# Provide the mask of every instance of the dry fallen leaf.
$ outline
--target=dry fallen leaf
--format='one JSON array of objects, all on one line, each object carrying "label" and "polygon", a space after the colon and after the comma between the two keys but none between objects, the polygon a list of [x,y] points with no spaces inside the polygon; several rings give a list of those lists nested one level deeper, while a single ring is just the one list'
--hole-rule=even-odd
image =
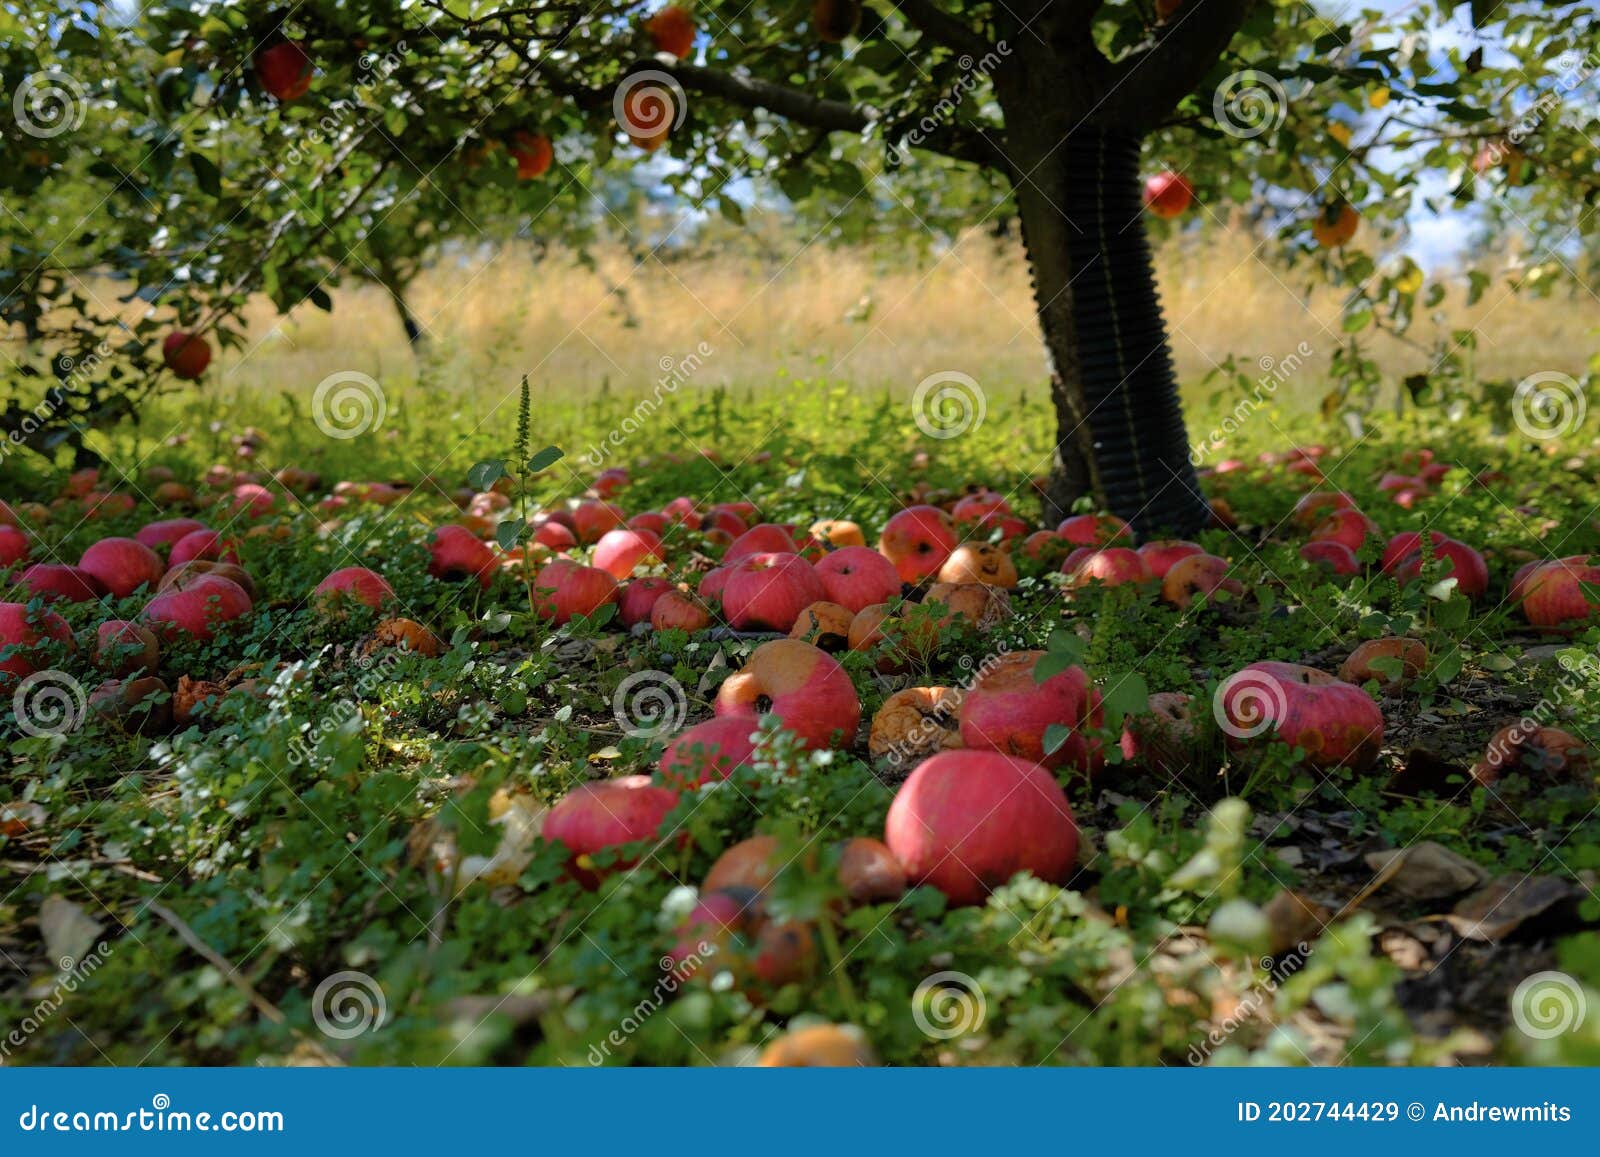
[{"label": "dry fallen leaf", "polygon": [[1481,886],[1490,878],[1486,869],[1435,842],[1425,841],[1400,849],[1392,849],[1369,853],[1364,858],[1368,866],[1384,877],[1382,886],[1403,897],[1421,901],[1448,898]]},{"label": "dry fallen leaf", "polygon": [[1485,887],[1460,901],[1447,919],[1460,935],[1467,939],[1493,942],[1503,939],[1529,920],[1544,915],[1557,906],[1581,894],[1570,882],[1553,876],[1528,876],[1507,874],[1496,878]]},{"label": "dry fallen leaf", "polygon": [[39,913],[39,922],[47,953],[52,963],[63,972],[71,971],[96,942],[102,925],[75,902],[53,895],[46,898]]}]

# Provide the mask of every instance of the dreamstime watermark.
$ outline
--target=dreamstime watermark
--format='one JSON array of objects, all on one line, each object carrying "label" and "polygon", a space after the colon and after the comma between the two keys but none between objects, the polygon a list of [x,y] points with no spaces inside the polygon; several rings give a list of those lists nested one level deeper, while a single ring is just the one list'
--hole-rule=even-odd
[{"label": "dreamstime watermark", "polygon": [[320,431],[331,439],[348,440],[377,429],[382,425],[387,412],[386,397],[382,388],[374,378],[358,371],[339,371],[323,379],[314,390],[312,401],[313,420]]},{"label": "dreamstime watermark", "polygon": [[324,978],[314,991],[312,1001],[313,1021],[321,1032],[332,1039],[349,1040],[382,1027],[387,1017],[386,999],[377,981],[367,974],[356,970],[344,970]]},{"label": "dreamstime watermark", "polygon": [[941,710],[935,715],[923,715],[910,730],[885,749],[882,757],[891,767],[898,768],[909,762],[922,759],[927,755],[930,744],[955,721],[962,700],[977,684],[998,666],[1009,652],[1010,647],[1002,642],[999,647],[974,664],[970,656],[962,655],[957,664],[969,672],[959,685],[947,709],[941,703]]},{"label": "dreamstime watermark", "polygon": [[947,1040],[980,1029],[986,1020],[987,1004],[982,988],[974,977],[960,971],[946,970],[932,974],[919,983],[911,997],[912,1017],[918,1028],[932,1040]]},{"label": "dreamstime watermark", "polygon": [[680,960],[667,955],[658,960],[662,975],[653,985],[651,993],[635,1005],[607,1035],[602,1043],[590,1046],[587,1059],[591,1065],[598,1067],[611,1056],[613,1048],[621,1048],[634,1033],[692,978],[702,965],[716,954],[716,945],[703,940]]},{"label": "dreamstime watermark", "polygon": [[1586,420],[1587,405],[1584,385],[1571,376],[1557,371],[1542,371],[1521,380],[1514,391],[1512,402],[1513,419],[1518,429],[1524,436],[1537,441],[1553,440],[1576,432]]},{"label": "dreamstime watermark", "polygon": [[690,353],[679,357],[663,356],[658,363],[661,373],[650,395],[640,400],[618,426],[590,447],[585,456],[591,466],[598,468],[648,422],[662,406],[666,398],[671,396],[703,368],[704,364],[717,351],[709,342],[701,341]]},{"label": "dreamstime watermark", "polygon": [[1498,165],[1506,160],[1552,116],[1556,114],[1569,96],[1583,86],[1600,71],[1600,49],[1595,49],[1580,58],[1575,50],[1557,57],[1556,65],[1560,74],[1553,87],[1542,91],[1532,104],[1505,133],[1504,137],[1486,144],[1480,154],[1484,166]]},{"label": "dreamstime watermark", "polygon": [[110,955],[111,945],[103,940],[78,960],[64,956],[58,963],[60,974],[47,995],[40,1000],[0,1038],[0,1057],[10,1057],[14,1049],[18,1049],[54,1015],[83,982],[103,965]]},{"label": "dreamstime watermark", "polygon": [[899,143],[889,142],[886,146],[886,153],[892,165],[902,163],[909,148],[919,147],[952,118],[966,99],[1011,53],[1008,43],[1001,39],[983,57],[976,59],[969,54],[961,56],[957,62],[960,74],[949,92],[941,97],[913,126],[906,130]]},{"label": "dreamstime watermark", "polygon": [[1255,1016],[1275,994],[1288,977],[1302,968],[1312,950],[1309,944],[1301,941],[1290,951],[1277,958],[1263,956],[1259,963],[1265,976],[1253,984],[1227,1016],[1213,1023],[1203,1040],[1191,1046],[1187,1059],[1192,1066],[1202,1066],[1214,1052]]},{"label": "dreamstime watermark", "polygon": [[1288,712],[1286,693],[1278,681],[1262,672],[1247,669],[1235,673],[1218,686],[1213,699],[1213,712],[1218,725],[1227,735],[1240,740],[1253,739],[1276,727]]},{"label": "dreamstime watermark", "polygon": [[19,682],[12,697],[12,708],[17,726],[25,734],[32,737],[69,734],[82,726],[87,710],[87,696],[81,684],[65,672],[51,669],[31,673]]},{"label": "dreamstime watermark", "polygon": [[913,419],[918,429],[929,438],[948,440],[977,429],[981,425],[986,413],[986,395],[974,378],[958,371],[941,371],[921,380],[912,397]]},{"label": "dreamstime watermark", "polygon": [[13,96],[12,106],[16,123],[24,133],[38,139],[49,139],[79,129],[86,115],[87,96],[81,83],[71,76],[56,69],[29,75],[19,84]]},{"label": "dreamstime watermark", "polygon": [[682,685],[670,675],[660,671],[648,670],[631,674],[622,680],[613,696],[613,714],[618,725],[631,738],[650,738],[673,733],[681,728],[686,718],[688,709],[686,692]]},{"label": "dreamstime watermark", "polygon": [[1253,139],[1277,130],[1284,123],[1288,108],[1288,97],[1282,85],[1275,77],[1255,70],[1243,70],[1227,76],[1215,91],[1213,99],[1213,115],[1218,124],[1228,135],[1242,139]]},{"label": "dreamstime watermark", "polygon": [[[334,702],[329,708],[304,734],[291,737],[286,746],[286,759],[289,766],[310,765],[316,760],[316,749],[324,737],[350,724],[361,716],[361,708],[356,699],[341,699]],[[376,659],[361,659],[358,664],[364,669],[352,686],[355,695],[363,699],[373,694],[389,679],[389,672],[406,652],[397,650],[386,650]]]},{"label": "dreamstime watermark", "polygon": [[1517,1029],[1528,1037],[1541,1040],[1550,1039],[1575,1030],[1584,1023],[1587,1013],[1587,1000],[1581,984],[1570,975],[1557,971],[1542,971],[1526,977],[1512,993],[1510,1001],[1513,1020]]},{"label": "dreamstime watermark", "polygon": [[1238,402],[1234,407],[1208,435],[1191,446],[1189,458],[1192,466],[1201,466],[1207,455],[1223,448],[1227,439],[1237,433],[1276,393],[1278,389],[1300,371],[1315,353],[1314,346],[1302,340],[1289,355],[1277,358],[1264,354],[1257,363],[1261,371],[1250,394]]},{"label": "dreamstime watermark", "polygon": [[1577,657],[1564,653],[1557,656],[1558,673],[1553,691],[1545,693],[1516,723],[1498,731],[1485,750],[1483,765],[1494,772],[1518,764],[1523,742],[1535,738],[1541,730],[1556,718],[1567,697],[1585,692],[1600,684],[1600,658],[1588,653]]},{"label": "dreamstime watermark", "polygon": [[687,100],[684,90],[675,77],[661,70],[647,69],[631,73],[620,82],[613,96],[613,115],[622,131],[635,141],[654,141],[662,138],[682,125],[687,113]]}]

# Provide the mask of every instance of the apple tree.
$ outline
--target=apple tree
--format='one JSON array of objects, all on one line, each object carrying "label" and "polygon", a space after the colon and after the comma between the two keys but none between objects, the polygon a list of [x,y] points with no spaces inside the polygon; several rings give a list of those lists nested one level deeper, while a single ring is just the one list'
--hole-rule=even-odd
[{"label": "apple tree", "polygon": [[[1593,120],[1594,16],[1589,5],[1558,0],[1427,0],[1378,12],[1281,0],[694,0],[683,5],[457,0],[309,0],[289,7],[251,1],[226,5],[165,4],[0,14],[7,91],[61,72],[82,90],[72,147],[7,124],[0,193],[22,222],[61,218],[55,188],[73,187],[90,220],[13,251],[0,278],[6,319],[36,341],[58,283],[41,279],[37,250],[68,248],[126,282],[129,300],[160,308],[131,322],[82,311],[82,334],[56,334],[58,352],[113,324],[128,336],[112,355],[138,365],[136,389],[149,388],[149,340],[162,324],[238,336],[230,319],[258,291],[284,307],[327,300],[326,286],[363,253],[393,252],[402,269],[416,266],[422,236],[471,236],[475,190],[495,183],[525,220],[579,220],[612,173],[653,153],[674,158],[663,178],[686,199],[739,221],[738,179],[749,176],[791,199],[858,209],[880,196],[938,199],[940,222],[1016,220],[1027,251],[1059,428],[1047,505],[1059,512],[1091,493],[1145,533],[1191,531],[1206,521],[1152,268],[1148,235],[1243,204],[1275,231],[1285,254],[1319,262],[1348,292],[1331,410],[1359,403],[1381,375],[1361,342],[1377,327],[1398,334],[1449,290],[1391,249],[1416,212],[1473,212],[1484,235],[1531,237],[1548,276],[1569,275],[1593,228],[1587,212],[1569,235],[1562,214],[1600,184]],[[1146,221],[1143,176],[1176,170],[1195,197],[1160,198],[1153,210],[1187,212],[1170,223]],[[1440,349],[1431,371],[1447,377],[1457,349]]]}]

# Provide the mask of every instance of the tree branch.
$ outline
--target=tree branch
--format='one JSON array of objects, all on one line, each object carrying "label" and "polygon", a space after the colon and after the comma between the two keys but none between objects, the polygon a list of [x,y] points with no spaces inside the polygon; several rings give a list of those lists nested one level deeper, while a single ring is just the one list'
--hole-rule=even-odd
[{"label": "tree branch", "polygon": [[956,51],[980,57],[988,53],[991,46],[985,38],[962,21],[942,9],[932,0],[888,0],[892,5],[901,12],[910,23],[936,42]]},{"label": "tree branch", "polygon": [[1173,21],[1158,31],[1157,38],[1149,47],[1117,62],[1112,76],[1111,93],[1102,110],[1107,120],[1145,132],[1157,127],[1212,69],[1258,0],[1207,0],[1185,5]]}]

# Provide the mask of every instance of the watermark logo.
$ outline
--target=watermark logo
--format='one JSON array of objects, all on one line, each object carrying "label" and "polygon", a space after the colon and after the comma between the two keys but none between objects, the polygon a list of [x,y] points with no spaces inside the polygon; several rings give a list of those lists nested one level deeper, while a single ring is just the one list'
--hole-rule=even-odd
[{"label": "watermark logo", "polygon": [[386,1001],[381,988],[372,977],[360,971],[346,970],[327,976],[315,989],[312,1000],[314,1021],[320,1031],[331,1039],[349,1040],[380,1028],[386,1019]]},{"label": "watermark logo", "polygon": [[1237,739],[1252,739],[1266,732],[1287,714],[1288,707],[1285,692],[1277,681],[1258,671],[1244,670],[1233,674],[1218,687],[1213,700],[1214,715],[1219,726],[1227,735]]},{"label": "watermark logo", "polygon": [[1287,114],[1288,98],[1280,82],[1270,75],[1253,70],[1244,70],[1227,76],[1214,92],[1212,115],[1227,135],[1242,139],[1253,139],[1277,130],[1283,123]]},{"label": "watermark logo", "polygon": [[319,430],[330,438],[347,441],[382,426],[387,411],[385,394],[378,382],[368,375],[357,371],[341,371],[324,378],[315,389],[312,401],[313,419]]},{"label": "watermark logo", "polygon": [[82,125],[86,111],[87,99],[82,85],[74,78],[57,69],[30,75],[17,88],[13,97],[13,112],[18,126],[28,135],[41,139],[49,139],[76,130]]},{"label": "watermark logo", "polygon": [[1586,997],[1579,983],[1568,974],[1557,971],[1542,971],[1525,978],[1513,992],[1510,1003],[1514,1023],[1519,1031],[1532,1039],[1551,1039],[1573,1030],[1583,1023],[1587,1012]]},{"label": "watermark logo", "polygon": [[34,737],[69,734],[81,727],[87,708],[87,696],[82,686],[71,676],[55,669],[31,673],[19,683],[13,695],[12,706],[18,727],[24,734]]},{"label": "watermark logo", "polygon": [[1513,418],[1519,431],[1528,438],[1541,441],[1550,440],[1572,434],[1583,424],[1586,416],[1586,398],[1583,386],[1571,376],[1557,371],[1544,371],[1527,376],[1516,386],[1512,401]]},{"label": "watermark logo", "polygon": [[659,70],[643,70],[629,74],[620,82],[613,96],[613,113],[617,123],[628,136],[640,139],[658,138],[680,127],[687,115],[687,100],[684,90],[674,76]]},{"label": "watermark logo", "polygon": [[649,670],[629,675],[619,683],[613,698],[613,711],[617,724],[629,737],[650,738],[672,733],[681,728],[686,718],[688,709],[686,692],[682,685],[672,676],[660,671]]},{"label": "watermark logo", "polygon": [[930,438],[947,441],[980,427],[986,413],[986,396],[979,384],[969,375],[956,371],[943,371],[926,377],[917,387],[912,398],[913,418],[919,430]]},{"label": "watermark logo", "polygon": [[946,1040],[980,1029],[985,1021],[987,1010],[986,998],[976,978],[959,971],[948,970],[937,972],[924,979],[913,992],[911,1002],[913,1020],[924,1034],[933,1040]]}]

